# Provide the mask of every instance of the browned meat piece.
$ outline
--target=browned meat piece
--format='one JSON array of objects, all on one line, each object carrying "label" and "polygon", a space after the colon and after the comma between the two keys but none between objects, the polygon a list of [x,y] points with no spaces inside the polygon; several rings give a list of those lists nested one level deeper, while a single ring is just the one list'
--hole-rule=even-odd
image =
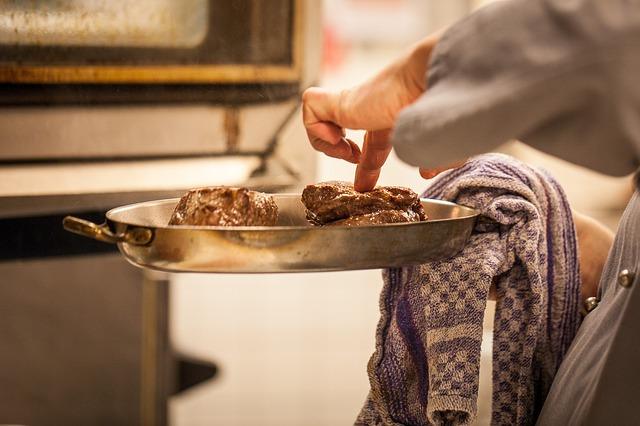
[{"label": "browned meat piece", "polygon": [[[357,216],[364,216],[385,211],[398,211],[407,213],[405,221],[414,221],[415,216],[418,220],[426,220],[426,216],[417,194],[408,188],[398,187],[379,187],[365,193],[356,192],[352,185],[344,182],[326,182],[307,186],[302,193],[302,201],[307,209],[307,218],[315,224],[322,225],[353,218]],[[353,219],[348,226],[356,226],[360,224],[384,223],[390,223],[399,222],[400,216],[388,213],[377,217],[374,215],[367,218]],[[342,225],[348,224],[341,221]]]},{"label": "browned meat piece", "polygon": [[394,223],[413,222],[417,222],[421,221],[419,214],[411,210],[407,211],[397,210],[382,210],[382,211],[360,215],[351,216],[347,218],[327,223],[326,226],[359,226]]},{"label": "browned meat piece", "polygon": [[242,188],[213,187],[190,190],[181,198],[176,207],[168,225],[219,226],[272,226],[276,224],[278,215],[277,205],[270,195]]}]

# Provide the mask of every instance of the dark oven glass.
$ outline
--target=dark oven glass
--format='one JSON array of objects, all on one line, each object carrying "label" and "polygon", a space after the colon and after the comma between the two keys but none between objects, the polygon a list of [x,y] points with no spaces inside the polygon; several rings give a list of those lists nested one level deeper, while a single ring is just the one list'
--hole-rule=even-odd
[{"label": "dark oven glass", "polygon": [[178,2],[171,0],[121,0],[98,2],[79,2],[68,0],[49,2],[27,2],[15,0],[0,3],[0,84],[4,94],[0,101],[5,104],[161,101],[220,101],[225,103],[252,101],[287,97],[296,92],[299,70],[296,51],[298,40],[297,17],[300,13],[300,2],[296,0],[187,0]]}]

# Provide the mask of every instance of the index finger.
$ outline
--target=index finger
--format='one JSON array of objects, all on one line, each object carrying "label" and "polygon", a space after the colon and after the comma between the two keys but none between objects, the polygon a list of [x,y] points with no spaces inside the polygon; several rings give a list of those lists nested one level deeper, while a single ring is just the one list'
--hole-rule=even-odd
[{"label": "index finger", "polygon": [[356,170],[354,185],[355,191],[364,192],[374,189],[379,177],[381,169],[385,162],[391,150],[390,137],[390,129],[375,131],[370,131],[365,134],[361,157]]}]

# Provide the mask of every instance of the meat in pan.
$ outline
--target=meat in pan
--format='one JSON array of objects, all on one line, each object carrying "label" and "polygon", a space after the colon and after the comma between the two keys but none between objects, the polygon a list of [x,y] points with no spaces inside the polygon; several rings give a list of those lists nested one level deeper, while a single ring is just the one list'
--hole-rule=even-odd
[{"label": "meat in pan", "polygon": [[169,225],[216,226],[271,226],[276,225],[278,216],[278,208],[272,196],[264,193],[249,190],[245,188],[211,187],[190,190],[181,198],[176,207],[169,222]]},{"label": "meat in pan", "polygon": [[302,201],[306,208],[307,219],[317,225],[332,225],[355,226],[390,223],[409,222],[418,222],[427,218],[418,196],[415,192],[408,188],[391,186],[383,187],[378,187],[371,191],[363,193],[355,191],[351,184],[343,182],[325,182],[307,186],[302,193]]}]

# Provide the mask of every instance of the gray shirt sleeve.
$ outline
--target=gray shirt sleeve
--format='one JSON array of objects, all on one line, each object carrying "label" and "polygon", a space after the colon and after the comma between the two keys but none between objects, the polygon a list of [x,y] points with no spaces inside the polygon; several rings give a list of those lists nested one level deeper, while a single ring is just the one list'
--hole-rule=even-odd
[{"label": "gray shirt sleeve", "polygon": [[404,161],[415,166],[434,167],[488,151],[513,137],[546,152],[611,175],[627,175],[638,167],[640,155],[640,0],[508,0],[492,4],[477,11],[450,28],[439,41],[432,56],[427,77],[427,91],[413,104],[400,113],[394,130],[393,143],[398,156]]}]

